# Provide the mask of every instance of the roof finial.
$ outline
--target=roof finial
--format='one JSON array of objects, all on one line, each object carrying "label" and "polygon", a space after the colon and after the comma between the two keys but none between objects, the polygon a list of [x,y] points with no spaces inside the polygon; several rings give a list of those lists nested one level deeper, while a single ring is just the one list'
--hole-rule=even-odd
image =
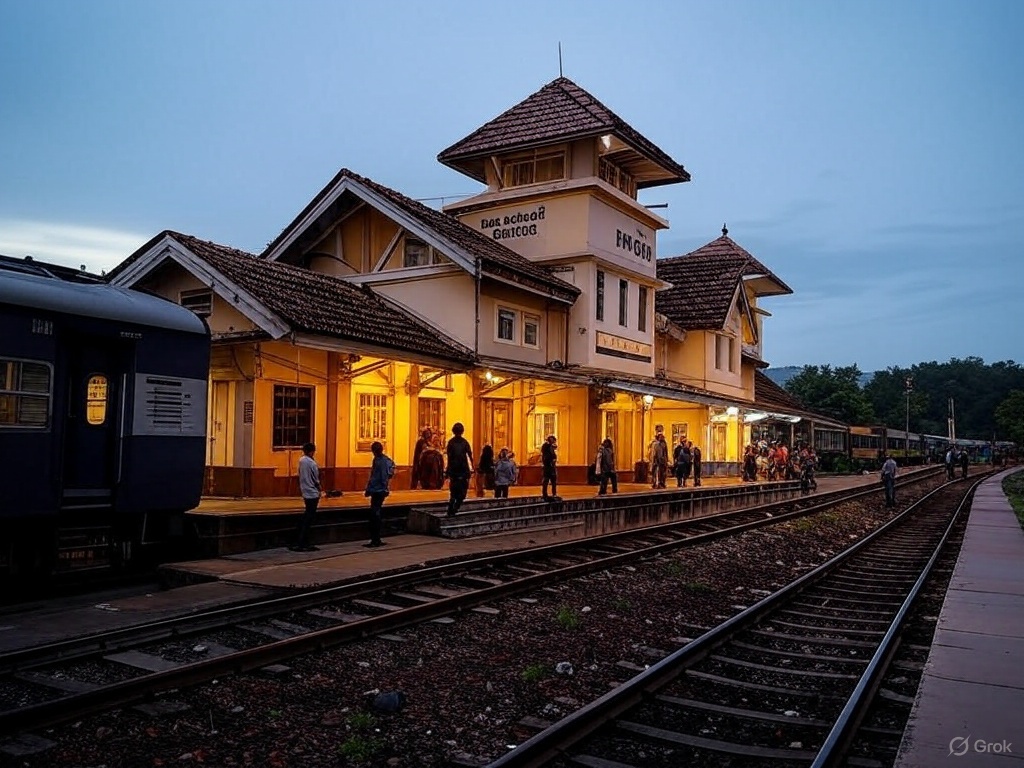
[{"label": "roof finial", "polygon": [[563,77],[562,57],[561,46],[560,40],[558,43],[559,71],[559,78]]},{"label": "roof finial", "polygon": [[723,237],[728,235],[728,230],[726,224],[723,223],[722,232]]}]

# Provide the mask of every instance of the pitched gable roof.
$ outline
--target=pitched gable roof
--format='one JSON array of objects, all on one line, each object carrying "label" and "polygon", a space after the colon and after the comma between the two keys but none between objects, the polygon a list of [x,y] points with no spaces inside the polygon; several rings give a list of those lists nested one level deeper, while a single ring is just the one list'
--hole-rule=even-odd
[{"label": "pitched gable roof", "polygon": [[485,183],[483,158],[493,154],[593,136],[612,134],[660,167],[663,173],[661,178],[637,182],[642,187],[690,180],[690,176],[684,167],[633,128],[588,92],[567,78],[559,77],[519,103],[438,154],[438,161]]},{"label": "pitched gable roof", "polygon": [[[300,241],[303,229],[314,225],[322,215],[329,220],[315,227],[315,233],[305,240],[316,240],[337,218],[329,206],[347,191],[383,206],[385,215],[390,211],[410,220],[410,224],[431,232],[448,245],[447,252],[458,260],[456,252],[465,254],[469,266],[478,255],[484,274],[502,280],[515,282],[564,302],[573,303],[581,290],[558,277],[547,267],[530,261],[514,251],[463,223],[450,214],[433,209],[390,188],[343,168],[310,202],[265,250],[260,258],[277,260]],[[426,233],[419,232],[427,239]]]},{"label": "pitched gable roof", "polygon": [[674,285],[668,290],[656,292],[655,309],[686,330],[706,330],[723,328],[739,284],[745,279],[760,278],[765,284],[759,295],[789,294],[792,290],[754,257],[725,234],[687,255],[657,260],[657,277]]},{"label": "pitched gable roof", "polygon": [[[293,331],[332,337],[390,350],[446,359],[468,365],[473,361],[472,352],[368,288],[357,286],[338,277],[313,272],[296,266],[264,260],[244,251],[169,230],[157,236],[111,273],[114,278],[126,265],[152,249],[161,239],[169,237],[214,269],[221,276],[256,300]],[[280,337],[280,327],[273,335]]]}]

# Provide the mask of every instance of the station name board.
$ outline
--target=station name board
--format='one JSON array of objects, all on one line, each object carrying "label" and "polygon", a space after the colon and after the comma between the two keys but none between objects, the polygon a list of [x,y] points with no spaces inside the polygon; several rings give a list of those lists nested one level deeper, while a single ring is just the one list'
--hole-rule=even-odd
[{"label": "station name board", "polygon": [[651,345],[607,333],[599,330],[596,334],[596,353],[639,361],[650,362],[652,349]]},{"label": "station name board", "polygon": [[[654,257],[654,249],[652,243],[648,239],[648,234],[639,228],[635,228],[635,235],[624,231],[620,229],[616,229],[616,248],[626,252],[646,262],[651,262]],[[651,238],[653,241],[653,233]]]},{"label": "station name board", "polygon": [[521,210],[506,214],[480,218],[480,229],[491,236],[495,241],[536,236],[541,232],[541,224],[545,218],[545,205],[540,205],[532,208]]}]

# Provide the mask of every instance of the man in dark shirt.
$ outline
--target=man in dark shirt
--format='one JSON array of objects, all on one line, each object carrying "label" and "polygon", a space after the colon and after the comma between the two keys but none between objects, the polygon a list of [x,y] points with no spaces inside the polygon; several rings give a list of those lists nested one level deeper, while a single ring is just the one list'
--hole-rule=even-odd
[{"label": "man in dark shirt", "polygon": [[452,430],[453,437],[448,441],[446,449],[447,459],[447,465],[446,474],[449,480],[450,497],[447,509],[447,516],[452,517],[456,515],[467,495],[471,473],[474,471],[471,444],[463,437],[464,427],[458,422],[453,425]]},{"label": "man in dark shirt", "polygon": [[[541,448],[542,466],[542,494],[545,501],[559,501],[560,499],[557,495],[557,441],[555,435],[549,435]],[[548,490],[550,483],[550,496]]]}]

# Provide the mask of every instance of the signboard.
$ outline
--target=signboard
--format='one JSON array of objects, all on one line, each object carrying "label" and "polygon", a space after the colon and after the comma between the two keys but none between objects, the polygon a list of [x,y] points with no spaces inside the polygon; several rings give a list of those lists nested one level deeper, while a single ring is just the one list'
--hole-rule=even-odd
[{"label": "signboard", "polygon": [[207,381],[203,379],[180,378],[153,374],[137,373],[135,379],[132,434],[151,436],[205,436]]},{"label": "signboard", "polygon": [[646,362],[650,362],[652,349],[651,345],[606,333],[599,330],[596,334],[596,343],[595,352],[599,354]]},{"label": "signboard", "polygon": [[546,210],[545,205],[535,205],[490,216],[484,215],[480,217],[479,229],[496,241],[533,237],[543,233]]}]

